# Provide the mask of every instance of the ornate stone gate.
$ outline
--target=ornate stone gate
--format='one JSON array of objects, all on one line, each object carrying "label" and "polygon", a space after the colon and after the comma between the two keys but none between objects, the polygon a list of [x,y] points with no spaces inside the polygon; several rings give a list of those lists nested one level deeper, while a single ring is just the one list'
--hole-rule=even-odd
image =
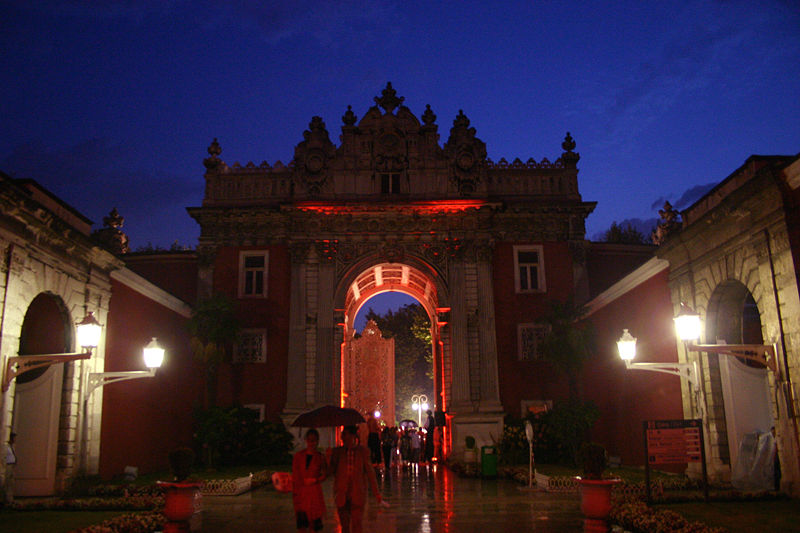
[{"label": "ornate stone gate", "polygon": [[431,316],[437,408],[446,409],[450,441],[455,451],[463,447],[463,437],[470,433],[481,443],[488,443],[502,431],[503,410],[501,406],[495,315],[496,297],[506,295],[495,286],[494,272],[498,261],[515,260],[497,255],[497,244],[535,246],[553,242],[569,250],[559,268],[580,301],[587,291],[584,252],[584,220],[596,204],[582,201],[578,191],[576,143],[568,133],[562,144],[563,152],[557,160],[492,162],[465,113],[459,110],[445,144],[440,146],[437,119],[429,104],[417,119],[389,83],[360,121],[349,105],[342,118],[340,145],[335,146],[321,117],[313,117],[288,166],[279,162],[228,166],[220,157],[222,149],[215,139],[209,148],[203,206],[188,211],[200,223],[201,292],[211,292],[225,250],[288,250],[288,308],[287,391],[283,416],[286,421],[311,406],[341,401],[341,349],[351,333],[356,310],[367,297],[388,290],[400,290],[417,298]]}]

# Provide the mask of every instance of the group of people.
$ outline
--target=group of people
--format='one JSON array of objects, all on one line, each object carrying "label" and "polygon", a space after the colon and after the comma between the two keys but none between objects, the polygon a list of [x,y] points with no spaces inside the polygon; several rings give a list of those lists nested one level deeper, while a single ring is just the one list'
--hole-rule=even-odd
[{"label": "group of people", "polygon": [[[371,417],[367,420],[368,431],[368,446],[370,450],[372,463],[378,468],[382,464],[386,472],[390,472],[391,466],[396,465],[408,466],[423,463],[429,463],[433,461],[436,447],[435,440],[437,436],[435,421],[431,411],[427,411],[427,418],[424,431],[413,427],[409,428],[385,427],[379,431],[376,420]],[[374,422],[374,430],[371,422]]]},{"label": "group of people", "polygon": [[341,433],[342,445],[329,450],[327,457],[319,451],[319,432],[315,429],[309,429],[305,435],[306,447],[295,454],[292,466],[293,501],[298,531],[321,531],[326,508],[321,484],[328,476],[333,476],[334,501],[336,506],[342,533],[361,533],[363,529],[363,516],[368,486],[379,504],[383,501],[378,489],[375,468],[383,464],[388,474],[393,464],[411,465],[434,460],[435,421],[432,412],[428,410],[424,440],[421,432],[414,428],[402,429],[386,426],[382,430],[374,417],[367,417],[367,447],[361,445],[357,426],[345,426]]},{"label": "group of people", "polygon": [[345,426],[341,434],[342,445],[332,449],[328,459],[318,450],[319,434],[316,429],[309,429],[305,436],[306,448],[296,453],[293,460],[292,472],[293,484],[293,499],[298,531],[320,531],[322,527],[322,519],[326,511],[321,484],[329,475],[334,475],[334,498],[342,533],[361,533],[367,486],[371,489],[379,504],[382,500],[378,488],[375,472],[371,462],[369,450],[359,444],[357,426]]}]

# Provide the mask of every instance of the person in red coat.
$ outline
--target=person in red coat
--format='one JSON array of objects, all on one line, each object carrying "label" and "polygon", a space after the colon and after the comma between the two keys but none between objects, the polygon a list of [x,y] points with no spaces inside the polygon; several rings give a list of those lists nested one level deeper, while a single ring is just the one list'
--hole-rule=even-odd
[{"label": "person in red coat", "polygon": [[325,458],[317,449],[319,441],[319,434],[317,430],[312,428],[306,432],[305,439],[307,447],[294,455],[292,470],[293,494],[293,499],[298,531],[304,532],[311,531],[322,531],[322,518],[326,513],[324,498],[321,483],[327,476],[327,466]]},{"label": "person in red coat", "polygon": [[381,503],[381,496],[378,490],[377,479],[371,462],[370,451],[365,447],[357,444],[357,426],[345,426],[341,434],[343,446],[334,448],[330,460],[330,472],[335,475],[334,486],[334,495],[342,533],[362,533],[363,529],[362,523],[364,508],[366,501],[366,487],[367,481],[377,501]]}]

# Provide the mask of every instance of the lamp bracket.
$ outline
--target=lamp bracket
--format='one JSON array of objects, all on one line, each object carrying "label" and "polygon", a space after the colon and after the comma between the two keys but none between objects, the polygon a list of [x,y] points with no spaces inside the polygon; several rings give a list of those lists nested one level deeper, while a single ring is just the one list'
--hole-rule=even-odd
[{"label": "lamp bracket", "polygon": [[627,369],[634,369],[651,371],[665,373],[686,378],[695,391],[699,390],[698,371],[695,363],[677,363],[647,362],[637,363],[627,360],[625,361]]},{"label": "lamp bracket", "polygon": [[736,344],[688,344],[687,349],[693,351],[722,354],[746,359],[758,362],[764,365],[777,375],[776,350],[776,345]]},{"label": "lamp bracket", "polygon": [[106,385],[110,383],[114,383],[128,380],[144,378],[153,378],[156,374],[156,367],[145,371],[125,371],[113,372],[91,373],[89,374],[87,391],[86,396],[87,400],[95,389]]},{"label": "lamp bracket", "polygon": [[10,382],[20,375],[35,369],[46,367],[56,364],[79,360],[89,359],[92,354],[91,349],[85,352],[77,353],[43,354],[37,355],[13,356],[8,358],[5,369],[2,387],[2,392],[6,392],[10,385]]}]

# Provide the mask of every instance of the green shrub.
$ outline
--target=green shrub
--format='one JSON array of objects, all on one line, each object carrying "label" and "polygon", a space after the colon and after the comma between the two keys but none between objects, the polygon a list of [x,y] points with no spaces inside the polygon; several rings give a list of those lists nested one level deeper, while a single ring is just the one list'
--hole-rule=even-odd
[{"label": "green shrub", "polygon": [[[534,454],[536,462],[571,464],[578,466],[580,462],[579,452],[583,443],[587,441],[589,432],[599,416],[599,410],[593,402],[564,401],[556,403],[553,408],[545,412],[529,416],[534,432]],[[524,421],[519,421],[520,427],[524,427]]]},{"label": "green shrub", "polygon": [[217,407],[196,413],[196,445],[203,451],[200,455],[206,467],[231,466],[246,464],[259,464],[266,465],[289,464],[291,460],[290,453],[293,447],[293,438],[282,423],[274,423],[258,420],[258,413],[251,409],[239,406],[225,408]]}]

